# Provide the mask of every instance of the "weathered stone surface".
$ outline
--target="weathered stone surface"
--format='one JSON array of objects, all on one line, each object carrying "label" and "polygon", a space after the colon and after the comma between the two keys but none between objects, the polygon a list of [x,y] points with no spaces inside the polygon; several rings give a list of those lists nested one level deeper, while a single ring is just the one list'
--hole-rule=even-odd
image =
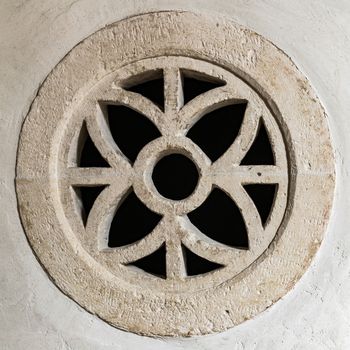
[{"label": "weathered stone surface", "polygon": [[[48,76],[32,106],[22,130],[18,155],[16,184],[20,211],[26,233],[35,252],[57,285],[82,306],[117,327],[148,335],[196,335],[221,331],[250,318],[276,301],[292,287],[308,266],[322,239],[332,204],[334,181],[334,161],[324,111],[308,83],[287,56],[260,36],[229,22],[217,23],[205,17],[187,13],[165,12],[139,16],[119,22],[96,33],[76,47]],[[243,213],[250,237],[250,250],[242,251],[214,244],[192,230],[183,216],[203,202],[213,185],[219,186],[232,196]],[[240,135],[226,154],[213,164],[199,148],[184,135],[203,112],[242,99],[248,101],[248,107]],[[122,103],[142,112],[157,125],[163,136],[144,147],[132,167],[111,141],[97,101],[112,101]],[[111,216],[123,195],[131,185],[140,199],[151,209],[163,215],[163,220],[149,236],[133,245],[118,249],[109,249],[106,245],[106,233]],[[161,197],[152,188],[151,169],[160,156],[172,150],[181,150],[198,165],[201,175],[197,189],[188,199],[174,203]],[[164,114],[148,101],[123,89],[123,82],[140,73],[164,68],[166,105]],[[225,80],[226,85],[199,97],[182,107],[179,68],[200,72]],[[273,212],[265,229],[258,221],[256,211],[240,185],[246,182],[279,183]],[[84,119],[92,138],[111,168],[106,169],[80,169],[71,150]],[[276,160],[276,166],[244,167],[238,165],[252,143],[260,117],[265,121]],[[165,241],[167,245],[169,278],[161,280],[131,269],[122,265],[157,249]],[[201,256],[226,265],[223,269],[200,277],[188,278],[183,271],[179,249],[181,241]],[[70,185],[110,184],[94,204],[85,229],[80,220]]]}]

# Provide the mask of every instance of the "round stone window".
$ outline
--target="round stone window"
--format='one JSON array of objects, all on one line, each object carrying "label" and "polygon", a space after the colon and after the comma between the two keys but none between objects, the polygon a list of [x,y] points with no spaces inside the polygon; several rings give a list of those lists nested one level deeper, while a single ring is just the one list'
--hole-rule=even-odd
[{"label": "round stone window", "polygon": [[331,209],[334,183],[334,162],[324,110],[306,80],[287,56],[263,38],[230,22],[208,18],[189,13],[164,12],[138,16],[116,23],[94,34],[72,50],[50,74],[42,86],[24,123],[19,144],[16,183],[20,213],[25,231],[36,255],[58,287],[83,307],[116,327],[147,335],[198,335],[225,330],[261,312],[289,291],[306,269],[321,242]]}]

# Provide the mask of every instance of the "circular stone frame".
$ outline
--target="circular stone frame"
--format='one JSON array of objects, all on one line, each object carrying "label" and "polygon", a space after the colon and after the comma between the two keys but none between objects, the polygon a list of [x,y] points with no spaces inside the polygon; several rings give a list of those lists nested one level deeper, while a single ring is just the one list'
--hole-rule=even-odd
[{"label": "circular stone frame", "polygon": [[[306,270],[321,243],[328,221],[332,205],[335,179],[335,164],[325,112],[307,80],[287,56],[263,37],[230,21],[184,12],[172,11],[140,15],[120,21],[95,33],[74,48],[51,72],[41,87],[25,120],[19,142],[17,163],[16,186],[20,214],[25,232],[38,259],[59,288],[88,311],[97,315],[113,326],[140,334],[164,336],[184,336],[205,334],[222,331],[251,318],[271,305],[290,290]],[[56,181],[65,162],[60,154],[61,130],[67,124],[75,105],[80,104],[91,89],[108,75],[133,62],[163,56],[181,56],[209,62],[230,72],[250,86],[265,102],[283,134],[288,155],[289,171],[288,205],[281,225],[273,241],[260,257],[242,272],[218,284],[208,284],[189,292],[183,289],[175,293],[160,284],[158,289],[145,287],[142,278],[131,283],[107,270],[85,251],[76,239],[61,203]],[[140,172],[146,167],[140,157]]]}]

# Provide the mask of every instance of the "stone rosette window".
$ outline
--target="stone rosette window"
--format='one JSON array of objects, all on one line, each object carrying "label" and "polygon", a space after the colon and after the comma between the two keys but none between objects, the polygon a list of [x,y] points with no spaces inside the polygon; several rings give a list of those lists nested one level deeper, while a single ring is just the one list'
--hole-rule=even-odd
[{"label": "stone rosette window", "polygon": [[86,309],[117,327],[148,335],[195,335],[221,331],[237,324],[264,310],[288,291],[305,271],[322,240],[331,208],[334,183],[334,162],[324,110],[306,80],[287,56],[263,38],[230,22],[184,13],[165,12],[139,16],[119,22],[94,34],[72,50],[49,75],[40,90],[25,121],[19,143],[16,183],[21,219],[30,243],[40,261],[59,288]]}]

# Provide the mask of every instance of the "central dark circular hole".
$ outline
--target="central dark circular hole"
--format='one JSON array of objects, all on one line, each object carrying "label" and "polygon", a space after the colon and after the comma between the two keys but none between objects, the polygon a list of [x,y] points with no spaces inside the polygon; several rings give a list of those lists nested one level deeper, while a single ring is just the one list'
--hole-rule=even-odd
[{"label": "central dark circular hole", "polygon": [[159,193],[165,197],[174,200],[180,200],[186,198],[192,194],[196,187],[199,175],[195,164],[187,157],[181,154],[171,154],[161,158],[155,166],[152,175],[153,182]]}]

